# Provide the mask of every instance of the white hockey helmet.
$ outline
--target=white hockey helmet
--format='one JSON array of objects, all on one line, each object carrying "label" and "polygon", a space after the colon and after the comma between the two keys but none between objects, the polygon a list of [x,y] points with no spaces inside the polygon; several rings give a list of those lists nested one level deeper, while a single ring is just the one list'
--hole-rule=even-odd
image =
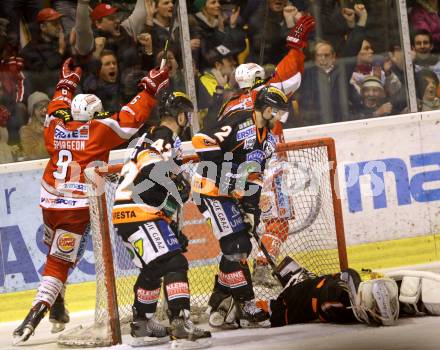
[{"label": "white hockey helmet", "polygon": [[238,66],[235,71],[235,79],[241,89],[247,88],[251,88],[254,84],[257,79],[265,79],[265,72],[264,68],[254,63],[246,63]]},{"label": "white hockey helmet", "polygon": [[102,112],[103,108],[101,100],[97,96],[93,94],[78,94],[73,98],[71,106],[71,111],[73,120],[80,121],[87,121],[93,118],[97,113]]},{"label": "white hockey helmet", "polygon": [[357,294],[356,305],[352,308],[359,321],[375,325],[382,325],[387,326],[394,325],[398,318],[399,314],[399,300],[397,283],[393,279],[387,278],[381,278],[377,279],[374,279],[360,283]]}]

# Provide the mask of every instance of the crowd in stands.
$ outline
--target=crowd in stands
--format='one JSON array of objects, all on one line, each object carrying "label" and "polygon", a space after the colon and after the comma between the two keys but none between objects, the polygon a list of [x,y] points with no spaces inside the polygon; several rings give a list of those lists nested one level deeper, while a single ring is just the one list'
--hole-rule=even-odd
[{"label": "crowd in stands", "polygon": [[[303,14],[315,16],[316,28],[305,51],[306,59],[301,85],[291,99],[291,110],[285,127],[305,126],[392,115],[409,111],[405,62],[396,0],[217,0],[186,0],[197,98],[199,125],[203,124],[212,107],[221,104],[239,90],[234,78],[235,69],[239,63],[254,62],[263,65],[268,77],[287,51],[285,36]],[[43,126],[47,105],[54,91],[63,61],[72,55],[83,70],[83,78],[77,92],[96,94],[102,101],[106,111],[115,112],[137,93],[137,82],[148,70],[159,65],[164,53],[165,42],[171,37],[167,60],[171,78],[170,89],[185,90],[179,21],[172,22],[175,0],[129,0],[125,1],[67,0],[1,0],[0,8],[0,163],[46,158],[43,136]],[[440,28],[439,5],[437,0],[407,0],[411,39],[414,74],[419,111],[440,109]],[[157,123],[157,117],[152,117],[150,123]]]}]

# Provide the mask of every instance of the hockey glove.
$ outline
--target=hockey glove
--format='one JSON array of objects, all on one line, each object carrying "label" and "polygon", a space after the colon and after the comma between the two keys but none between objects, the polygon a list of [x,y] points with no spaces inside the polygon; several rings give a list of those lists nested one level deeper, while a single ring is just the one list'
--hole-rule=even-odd
[{"label": "hockey glove", "polygon": [[292,48],[301,49],[307,47],[308,34],[315,29],[315,21],[314,17],[308,15],[304,15],[299,19],[295,25],[290,31],[286,38],[286,46]]},{"label": "hockey glove", "polygon": [[68,57],[64,63],[61,70],[60,79],[56,87],[57,90],[64,89],[72,93],[74,93],[77,86],[79,82],[81,77],[82,69],[78,66],[73,69],[73,59]]},{"label": "hockey glove", "polygon": [[73,120],[70,110],[66,109],[59,109],[52,113],[52,117],[53,116],[60,119],[65,123],[69,122]]},{"label": "hockey glove", "polygon": [[140,80],[139,86],[152,96],[158,95],[162,90],[168,86],[169,82],[169,69],[166,67],[160,70],[158,69],[153,69],[149,71],[147,75]]}]

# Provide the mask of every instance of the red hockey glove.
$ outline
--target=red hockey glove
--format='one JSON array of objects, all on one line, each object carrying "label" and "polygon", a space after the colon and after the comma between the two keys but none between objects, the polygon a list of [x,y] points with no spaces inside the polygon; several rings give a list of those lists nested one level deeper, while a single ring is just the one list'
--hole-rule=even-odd
[{"label": "red hockey glove", "polygon": [[286,46],[292,48],[301,49],[307,47],[308,34],[315,29],[315,21],[314,17],[308,15],[304,15],[297,21],[295,25],[290,31],[286,38]]},{"label": "red hockey glove", "polygon": [[160,91],[168,86],[169,82],[169,69],[166,67],[160,70],[158,69],[153,69],[149,71],[147,75],[140,80],[139,86],[149,93],[151,96],[155,96],[160,93]]},{"label": "red hockey glove", "polygon": [[82,69],[78,66],[72,70],[73,64],[73,59],[68,57],[64,63],[61,70],[60,79],[55,89],[65,89],[72,93],[74,93],[77,86],[79,82],[81,77]]}]

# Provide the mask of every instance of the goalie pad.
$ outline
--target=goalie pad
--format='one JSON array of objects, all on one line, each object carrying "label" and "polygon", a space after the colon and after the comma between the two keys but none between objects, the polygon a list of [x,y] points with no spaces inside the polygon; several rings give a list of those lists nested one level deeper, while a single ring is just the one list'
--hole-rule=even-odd
[{"label": "goalie pad", "polygon": [[[399,310],[398,289],[397,284],[392,278],[381,278],[367,281],[360,283],[356,298],[356,305],[354,305],[353,310],[357,318],[362,322],[374,325],[383,325],[387,326],[394,325],[399,315]],[[369,317],[360,319],[359,319],[358,314],[360,313]]]},{"label": "goalie pad", "polygon": [[440,315],[440,274],[426,271],[401,270],[387,273],[385,275],[397,281],[401,281],[399,300],[403,304],[416,312],[425,312],[431,315]]}]

